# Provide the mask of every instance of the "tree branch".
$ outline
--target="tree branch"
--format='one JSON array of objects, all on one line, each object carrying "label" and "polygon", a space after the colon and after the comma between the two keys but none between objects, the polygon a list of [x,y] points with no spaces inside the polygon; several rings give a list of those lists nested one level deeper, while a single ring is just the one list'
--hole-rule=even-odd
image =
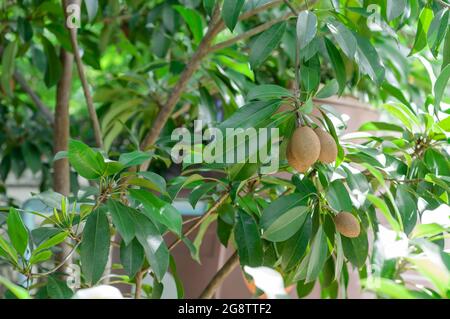
[{"label": "tree branch", "polygon": [[[182,235],[187,236],[190,234],[202,224],[208,217],[209,216],[217,210],[228,197],[229,195],[228,193],[224,193],[219,199],[208,211],[199,218],[197,222],[190,227],[190,228]],[[179,238],[169,246],[168,250],[173,250],[182,240],[183,239]]]},{"label": "tree branch", "polygon": [[233,253],[233,254],[222,267],[214,276],[199,297],[199,299],[211,299],[214,295],[216,291],[221,285],[226,278],[234,269],[239,263],[239,257],[237,251]]},{"label": "tree branch", "polygon": [[[86,77],[83,63],[80,56],[78,43],[77,38],[77,28],[68,28],[73,51],[78,72],[79,76],[82,86],[87,105],[90,118],[92,122],[96,144],[96,147],[103,148],[103,144],[101,131],[98,118],[93,104],[93,100],[89,89],[89,85]],[[71,0],[63,0],[63,7],[66,8],[66,2],[69,2]]]},{"label": "tree branch", "polygon": [[25,79],[22,74],[17,71],[15,71],[13,76],[15,80],[19,83],[22,88],[29,96],[38,109],[42,114],[51,126],[54,122],[54,117],[50,110],[42,101],[39,97],[31,88],[27,83]]}]

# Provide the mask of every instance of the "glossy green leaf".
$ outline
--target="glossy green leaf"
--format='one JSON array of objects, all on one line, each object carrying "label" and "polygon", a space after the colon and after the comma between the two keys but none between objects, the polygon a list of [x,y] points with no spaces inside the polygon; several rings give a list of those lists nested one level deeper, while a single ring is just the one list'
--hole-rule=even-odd
[{"label": "glossy green leaf", "polygon": [[433,19],[428,30],[427,39],[429,47],[435,58],[438,58],[439,50],[440,46],[442,43],[446,34],[449,25],[449,21],[450,13],[448,9],[443,9],[439,11]]},{"label": "glossy green leaf", "polygon": [[144,262],[144,250],[142,246],[136,238],[135,238],[127,244],[123,241],[121,242],[120,249],[120,260],[123,266],[125,271],[130,278],[133,278],[136,274],[141,268]]},{"label": "glossy green leaf", "polygon": [[293,94],[287,89],[283,87],[277,85],[271,84],[265,84],[263,85],[254,86],[249,92],[247,96],[247,101],[256,100],[267,100],[280,99],[284,97],[289,97]]},{"label": "glossy green leaf", "polygon": [[181,235],[182,219],[180,214],[173,206],[166,202],[160,199],[150,192],[144,190],[134,189],[130,189],[129,193],[132,198],[137,201],[141,203],[144,207],[145,212],[151,219],[168,227],[170,230],[179,235]]},{"label": "glossy green leaf", "polygon": [[324,39],[327,51],[330,58],[331,63],[334,70],[335,71],[336,79],[339,85],[339,96],[344,91],[346,83],[346,75],[345,66],[341,55],[337,48],[334,45],[329,39],[326,38]]},{"label": "glossy green leaf", "polygon": [[88,179],[94,179],[98,178],[103,175],[106,168],[106,164],[104,163],[103,159],[99,153],[94,151],[85,144],[79,141],[74,140],[70,140],[69,145],[68,154],[69,162],[80,175]]},{"label": "glossy green leaf", "polygon": [[297,19],[296,29],[297,35],[298,44],[301,49],[305,48],[314,38],[316,34],[317,30],[317,18],[315,14],[309,10],[305,10],[300,12]]},{"label": "glossy green leaf", "polygon": [[379,56],[375,48],[374,48],[369,40],[355,33],[354,32],[357,42],[357,61],[361,71],[369,76],[376,84],[381,85],[385,77],[385,70],[382,64]]},{"label": "glossy green leaf", "polygon": [[87,219],[83,232],[82,242],[80,252],[80,256],[83,273],[87,282],[91,284],[96,284],[101,277],[105,269],[108,259],[110,243],[110,231],[108,219],[105,211],[102,207],[92,212]]},{"label": "glossy green leaf", "polygon": [[111,215],[113,223],[119,232],[125,243],[127,246],[135,236],[135,229],[133,216],[134,213],[133,209],[113,199],[109,199],[106,204]]},{"label": "glossy green leaf", "polygon": [[365,231],[361,231],[360,235],[355,238],[348,238],[344,236],[341,236],[344,254],[347,259],[356,267],[361,268],[365,264],[368,254],[368,242],[367,235]]},{"label": "glossy green leaf", "polygon": [[422,10],[419,17],[419,21],[416,33],[415,41],[412,49],[409,55],[412,55],[421,51],[426,47],[427,43],[427,35],[431,22],[433,18],[433,11],[429,6],[425,6]]},{"label": "glossy green leaf", "polygon": [[271,53],[278,45],[281,41],[286,28],[286,22],[281,22],[272,26],[272,27],[265,31],[256,38],[251,46],[250,51],[249,61],[252,68],[253,69],[257,68],[260,65],[268,58]]},{"label": "glossy green leaf", "polygon": [[14,208],[10,208],[9,213],[7,218],[8,234],[10,240],[12,245],[18,253],[20,255],[24,255],[28,245],[29,239],[28,231],[25,226],[19,212]]},{"label": "glossy green leaf", "polygon": [[174,7],[177,12],[181,15],[188,26],[193,35],[195,43],[200,43],[200,42],[203,37],[203,31],[204,25],[202,17],[196,10],[179,5],[175,5]]},{"label": "glossy green leaf", "polygon": [[129,167],[142,164],[146,161],[150,160],[152,158],[152,154],[150,152],[134,151],[133,152],[127,153],[122,153],[120,156],[118,161],[122,163],[125,167]]},{"label": "glossy green leaf", "polygon": [[234,235],[241,264],[253,267],[261,266],[263,259],[263,248],[258,227],[254,218],[247,213],[242,210],[241,209],[238,213],[236,224],[234,231]]},{"label": "glossy green leaf", "polygon": [[282,243],[281,259],[281,263],[285,270],[289,270],[296,266],[303,256],[304,255],[311,236],[312,228],[312,223],[310,218],[307,218],[301,227],[291,238],[286,241]]},{"label": "glossy green leaf", "polygon": [[326,261],[328,253],[328,246],[325,232],[324,231],[322,225],[320,225],[312,241],[308,264],[307,269],[305,282],[308,283],[316,280],[324,265]]},{"label": "glossy green leaf", "polygon": [[450,78],[450,65],[447,65],[441,72],[438,77],[436,81],[434,86],[435,104],[434,103],[436,111],[441,109],[440,105],[445,91]]},{"label": "glossy green leaf", "polygon": [[169,263],[169,251],[160,233],[155,225],[145,216],[141,214],[136,214],[135,218],[136,232],[136,237],[137,239],[144,249],[145,255],[150,264],[152,270],[155,274],[156,278],[161,281],[167,271]]},{"label": "glossy green leaf", "polygon": [[64,231],[59,233],[58,233],[44,241],[38,246],[34,249],[33,254],[37,252],[52,248],[53,247],[61,243],[66,239],[68,235],[68,231]]},{"label": "glossy green leaf", "polygon": [[46,63],[46,68],[44,77],[44,81],[47,87],[49,88],[55,85],[59,80],[61,76],[62,71],[62,67],[55,48],[50,41],[46,38],[42,38],[42,42],[44,50],[48,63]]},{"label": "glossy green leaf", "polygon": [[331,207],[338,211],[345,211],[350,212],[352,209],[352,202],[348,192],[341,180],[335,180],[329,184],[326,194],[326,198],[328,202]]},{"label": "glossy green leaf", "polygon": [[2,54],[2,66],[1,81],[1,85],[4,91],[10,96],[11,96],[13,92],[10,83],[10,81],[14,73],[15,64],[15,60],[18,49],[18,45],[17,41],[13,41],[8,43]]},{"label": "glossy green leaf", "polygon": [[327,24],[328,29],[329,29],[339,46],[348,58],[353,59],[355,55],[357,47],[357,42],[355,37],[351,31],[347,27],[341,23],[337,21],[332,22]]},{"label": "glossy green leaf", "polygon": [[49,276],[48,279],[46,288],[48,295],[51,299],[69,299],[73,296],[73,292],[67,285],[66,281],[56,278],[56,276]]},{"label": "glossy green leaf", "polygon": [[244,0],[224,0],[222,8],[222,17],[226,25],[232,33],[238,21],[239,16],[243,6],[245,2]]},{"label": "glossy green leaf", "polygon": [[165,179],[161,176],[157,174],[152,172],[147,171],[145,172],[139,172],[139,176],[143,177],[153,185],[152,189],[161,193],[166,193],[166,183]]},{"label": "glossy green leaf", "polygon": [[288,239],[294,235],[300,228],[303,224],[308,216],[309,208],[305,206],[297,206],[290,209],[276,219],[271,223],[265,225],[266,229],[263,229],[263,238],[270,241],[275,242],[279,242],[284,241]]}]

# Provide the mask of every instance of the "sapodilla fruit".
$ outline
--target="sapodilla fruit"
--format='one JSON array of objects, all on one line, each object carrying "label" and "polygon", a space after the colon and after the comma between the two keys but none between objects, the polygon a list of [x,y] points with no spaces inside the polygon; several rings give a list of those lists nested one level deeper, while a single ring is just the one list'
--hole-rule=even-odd
[{"label": "sapodilla fruit", "polygon": [[314,131],[318,137],[320,141],[320,151],[319,158],[318,158],[321,162],[329,164],[335,161],[338,153],[337,147],[336,143],[334,139],[329,133],[325,131],[320,128],[316,128]]},{"label": "sapodilla fruit", "polygon": [[353,238],[358,237],[360,233],[360,225],[358,221],[355,216],[348,212],[340,212],[334,217],[334,221],[336,228],[338,232],[346,237]]},{"label": "sapodilla fruit", "polygon": [[294,168],[299,172],[303,173],[312,165],[316,162],[319,157],[320,151],[320,141],[318,137],[314,131],[310,127],[304,126],[298,128],[295,130],[287,147],[287,157],[289,165]]}]

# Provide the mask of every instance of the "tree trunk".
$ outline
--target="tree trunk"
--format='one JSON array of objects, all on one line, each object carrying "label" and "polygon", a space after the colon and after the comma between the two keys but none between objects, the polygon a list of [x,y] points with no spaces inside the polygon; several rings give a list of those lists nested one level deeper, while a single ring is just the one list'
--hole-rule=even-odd
[{"label": "tree trunk", "polygon": [[[54,153],[62,151],[67,151],[70,134],[69,99],[70,101],[72,79],[73,59],[73,55],[61,48],[60,58],[62,65],[62,74],[57,86],[56,97],[56,103],[54,121]],[[69,163],[67,158],[57,160],[53,164],[53,190],[65,196],[69,196],[70,192],[70,170]],[[59,246],[62,248],[62,252],[57,256],[57,261],[61,262],[69,252],[72,249],[66,244],[64,243]],[[65,265],[61,269],[64,273],[67,267]]]}]

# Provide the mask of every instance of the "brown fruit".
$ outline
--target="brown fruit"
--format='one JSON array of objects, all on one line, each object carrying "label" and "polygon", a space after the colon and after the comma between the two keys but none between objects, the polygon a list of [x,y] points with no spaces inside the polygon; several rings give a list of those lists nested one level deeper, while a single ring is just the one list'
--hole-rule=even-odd
[{"label": "brown fruit", "polygon": [[288,111],[295,111],[295,107],[292,105],[287,103],[283,103],[278,109],[275,113],[276,114]]},{"label": "brown fruit", "polygon": [[309,167],[310,166],[303,166],[296,160],[292,154],[291,150],[291,146],[290,143],[289,143],[286,150],[286,157],[289,165],[297,171],[302,173],[306,172]]},{"label": "brown fruit", "polygon": [[328,164],[333,162],[336,160],[337,154],[338,152],[336,143],[333,137],[327,132],[317,127],[314,131],[318,137],[320,141],[320,151],[319,160],[324,163]]},{"label": "brown fruit", "polygon": [[320,151],[320,141],[317,135],[310,127],[304,126],[305,127],[300,127],[295,130],[289,142],[288,147],[287,156],[289,164],[299,172],[304,172],[312,165],[316,162],[319,157]]},{"label": "brown fruit", "polygon": [[338,213],[334,218],[334,221],[337,231],[346,237],[353,238],[358,237],[360,233],[360,226],[359,222],[355,216],[348,212],[340,212],[342,213]]}]

